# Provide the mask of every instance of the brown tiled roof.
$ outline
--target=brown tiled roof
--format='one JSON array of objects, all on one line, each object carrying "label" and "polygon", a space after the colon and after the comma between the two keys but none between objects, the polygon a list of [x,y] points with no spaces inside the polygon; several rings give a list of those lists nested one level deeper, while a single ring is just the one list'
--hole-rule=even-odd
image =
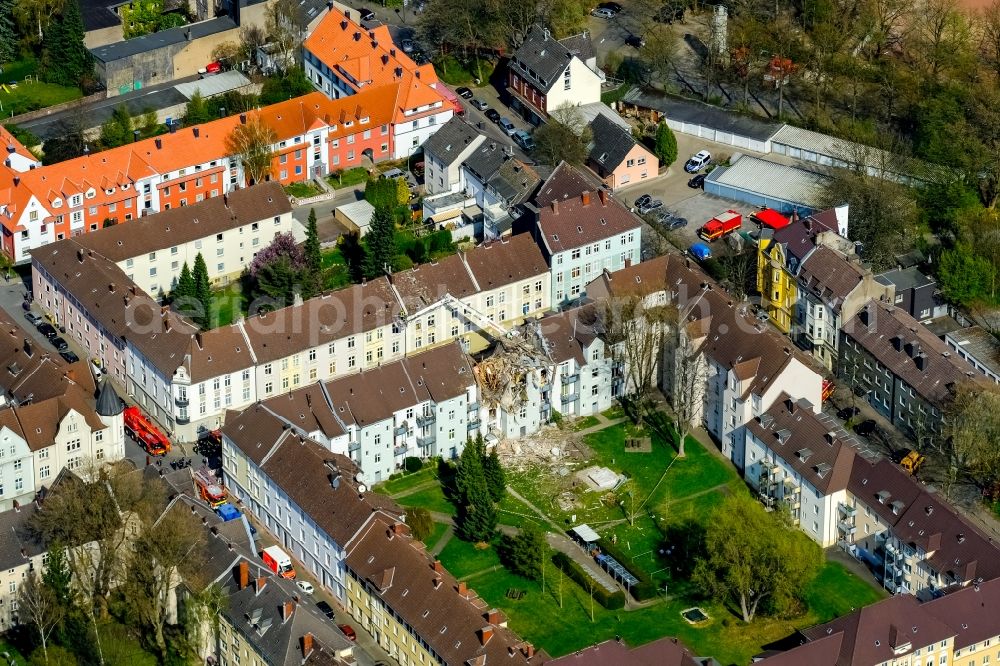
[{"label": "brown tiled roof", "polygon": [[839,633],[843,634],[838,659],[834,663],[838,666],[876,666],[885,662],[892,662],[901,655],[946,640],[956,634],[949,626],[924,609],[916,597],[909,595],[895,595],[828,623],[806,629],[802,633],[808,640],[817,640]]},{"label": "brown tiled roof", "polygon": [[758,662],[764,666],[838,666],[844,633],[839,631],[776,654],[772,654]]},{"label": "brown tiled roof", "polygon": [[[88,398],[79,387],[71,387],[63,395],[44,400],[10,408],[2,411],[3,425],[8,425],[24,439],[33,452],[53,445],[62,420],[72,409],[80,414],[92,430],[103,430],[108,427],[101,420],[94,410],[92,404],[88,404]],[[17,428],[12,425],[16,420]]]},{"label": "brown tiled roof", "polygon": [[871,300],[843,328],[845,334],[855,341],[929,403],[942,406],[950,396],[952,387],[967,380],[982,382],[986,381],[968,362],[961,358],[940,339],[903,310],[888,304]]},{"label": "brown tiled roof", "polygon": [[222,196],[212,197],[188,206],[178,207],[76,237],[77,242],[85,248],[91,249],[116,262],[199,239],[262,220],[267,220],[291,211],[291,206],[280,184],[276,182],[268,182],[253,187],[237,190]]},{"label": "brown tiled roof", "polygon": [[496,664],[515,666],[546,662],[545,654],[540,653],[529,659],[526,655],[529,646],[506,627],[503,617],[498,613],[490,622],[490,606],[444,570],[436,571],[434,562],[426,553],[422,545],[405,533],[395,533],[391,522],[380,516],[369,523],[347,551],[346,565],[362,581],[385,579],[383,573],[394,568],[391,584],[386,588],[371,591],[419,636],[446,666],[474,666]]},{"label": "brown tiled roof", "polygon": [[627,231],[640,228],[641,221],[606,191],[600,190],[596,192],[587,191],[577,196],[552,202],[547,206],[540,209],[538,227],[542,239],[551,254],[579,247],[615,236]]},{"label": "brown tiled roof", "polygon": [[553,362],[560,363],[573,358],[581,365],[586,362],[585,349],[598,336],[594,328],[595,316],[593,304],[564,311],[543,317],[538,323],[540,333],[548,344],[547,350]]},{"label": "brown tiled roof", "polygon": [[959,650],[992,638],[1000,634],[1000,619],[997,618],[996,609],[1000,608],[1000,578],[986,581],[978,585],[970,585],[925,603],[923,609],[940,621],[950,626],[955,634],[954,647]]},{"label": "brown tiled roof", "polygon": [[[855,452],[850,443],[854,441],[851,436],[832,420],[812,412],[812,406],[805,401],[793,401],[788,394],[782,393],[765,414],[748,422],[748,428],[763,444],[773,451],[816,489],[826,495],[846,488],[851,474]],[[777,435],[780,430],[789,434],[783,442]]]},{"label": "brown tiled roof", "polygon": [[519,234],[506,239],[486,243],[462,255],[480,290],[489,290],[534,277],[540,278],[548,272],[548,266],[540,249],[529,234]]},{"label": "brown tiled roof", "polygon": [[916,501],[923,491],[917,483],[889,460],[880,459],[874,463],[857,456],[854,462],[848,486],[849,492],[877,513],[882,520],[893,527],[901,518],[903,513]]},{"label": "brown tiled roof", "polygon": [[409,313],[414,313],[437,301],[446,293],[460,299],[475,294],[478,290],[461,256],[456,254],[403,271],[393,274],[391,280]]},{"label": "brown tiled roof", "polygon": [[236,446],[255,463],[259,466],[267,455],[278,446],[283,439],[290,435],[290,428],[281,420],[260,404],[256,404],[247,408],[240,412],[227,412],[222,433]]},{"label": "brown tiled roof", "polygon": [[812,215],[773,232],[773,239],[776,243],[784,245],[788,255],[796,257],[800,262],[816,246],[815,239],[819,233],[827,231],[838,232],[838,226],[835,209],[829,209]]},{"label": "brown tiled roof", "polygon": [[677,639],[666,637],[638,647],[630,648],[623,642],[618,640],[608,640],[560,658],[547,662],[547,666],[702,666],[689,649]]},{"label": "brown tiled roof", "polygon": [[[668,264],[679,260],[678,256],[669,254],[656,257],[647,261],[640,262],[613,272],[606,271],[594,281],[602,283],[607,294],[613,297],[639,296],[641,297],[664,290],[666,286]],[[593,290],[588,286],[588,295]]]},{"label": "brown tiled roof", "polygon": [[308,300],[303,303],[245,319],[244,326],[258,362],[265,363],[286,357],[312,347],[355,334],[363,333],[391,323],[400,315],[400,305],[388,280],[382,277],[360,285],[355,285]]},{"label": "brown tiled roof", "polygon": [[86,359],[69,365],[58,356],[46,352],[6,311],[0,310],[0,391],[19,403],[28,399],[37,402],[62,395],[73,387],[78,387],[86,396],[93,396],[97,389]]},{"label": "brown tiled roof", "polygon": [[582,192],[587,191],[595,192],[600,186],[599,182],[594,181],[582,172],[565,162],[560,162],[549,177],[544,181],[534,199],[535,204],[540,207],[547,207],[554,201],[559,201],[579,196]]},{"label": "brown tiled roof", "polygon": [[814,294],[839,312],[841,305],[846,299],[864,280],[865,272],[862,266],[856,261],[852,261],[829,247],[819,246],[807,256],[798,273],[798,278],[800,287]]},{"label": "brown tiled roof", "polygon": [[326,396],[322,384],[316,383],[269,399],[264,403],[266,408],[294,426],[307,433],[321,432],[330,440],[346,433],[343,423],[326,406]]}]

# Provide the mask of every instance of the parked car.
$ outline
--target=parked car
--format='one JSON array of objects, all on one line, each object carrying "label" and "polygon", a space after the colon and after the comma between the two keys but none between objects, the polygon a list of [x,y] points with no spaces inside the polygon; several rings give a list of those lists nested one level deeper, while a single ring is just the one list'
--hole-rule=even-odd
[{"label": "parked car", "polygon": [[635,200],[634,205],[635,209],[639,210],[650,203],[652,199],[651,195],[647,194],[643,194]]},{"label": "parked car", "polygon": [[841,420],[846,421],[856,416],[860,413],[860,409],[856,407],[847,407],[838,411],[837,415]]},{"label": "parked car", "polygon": [[657,222],[658,222],[669,230],[673,230],[688,226],[688,219],[681,217],[670,211],[662,211],[657,216]]},{"label": "parked car", "polygon": [[508,136],[512,136],[517,131],[516,127],[510,119],[504,117],[499,120],[498,124],[505,132]]},{"label": "parked car", "polygon": [[494,109],[490,108],[483,112],[487,119],[495,123],[499,123],[501,119],[499,112]]},{"label": "parked car", "polygon": [[535,148],[535,145],[533,139],[530,134],[523,130],[518,130],[513,133],[512,137],[516,143],[522,147],[527,152],[529,152]]},{"label": "parked car", "polygon": [[697,242],[692,245],[689,250],[689,253],[698,260],[702,261],[711,258],[712,255],[710,247],[706,243]]},{"label": "parked car", "polygon": [[317,607],[326,617],[330,619],[334,619],[334,611],[327,601],[321,601],[317,603]]},{"label": "parked car", "polygon": [[872,419],[868,419],[855,426],[855,432],[860,435],[865,437],[869,437],[877,433],[878,427],[877,423]]},{"label": "parked car", "polygon": [[346,624],[342,624],[337,626],[344,634],[349,640],[353,641],[357,641],[357,636],[355,631],[351,625]]},{"label": "parked car", "polygon": [[592,11],[591,15],[598,18],[611,19],[615,17],[615,13],[608,9],[604,8],[599,8]]},{"label": "parked car", "polygon": [[359,18],[363,21],[370,21],[375,19],[376,17],[373,11],[369,9],[365,8],[359,8],[358,11]]},{"label": "parked car", "polygon": [[455,90],[457,95],[464,99],[471,99],[473,96],[473,92],[467,87],[460,87]]},{"label": "parked car", "polygon": [[646,214],[658,209],[663,206],[662,200],[658,199],[653,199],[645,203],[645,205],[637,207],[638,212],[641,214]]},{"label": "parked car", "polygon": [[691,157],[686,163],[684,169],[689,173],[695,173],[711,163],[711,154],[706,150],[702,150]]},{"label": "parked car", "polygon": [[636,35],[630,35],[625,38],[625,45],[638,49],[645,46],[645,40],[643,37]]},{"label": "parked car", "polygon": [[415,50],[415,46],[414,42],[410,39],[402,39],[400,45],[404,53],[410,54]]},{"label": "parked car", "polygon": [[28,322],[37,327],[43,322],[43,318],[36,313],[28,310],[25,314],[25,317]]},{"label": "parked car", "polygon": [[476,98],[471,100],[470,104],[475,108],[481,111],[486,111],[489,107],[487,103],[479,98]]},{"label": "parked car", "polygon": [[96,380],[100,380],[104,376],[104,371],[102,368],[98,359],[92,358],[90,361],[90,367],[92,372]]},{"label": "parked car", "polygon": [[697,174],[689,180],[687,184],[689,188],[698,189],[703,189],[706,176],[703,174]]},{"label": "parked car", "polygon": [[54,338],[58,336],[58,332],[56,330],[52,325],[44,321],[37,326],[37,330],[44,336],[51,341]]},{"label": "parked car", "polygon": [[77,363],[80,359],[74,352],[67,349],[59,352],[59,355],[68,363]]},{"label": "parked car", "polygon": [[302,580],[296,581],[296,586],[304,593],[311,596],[314,592],[314,586],[310,582]]},{"label": "parked car", "polygon": [[60,336],[56,336],[51,339],[53,346],[60,352],[68,350],[68,344],[65,339]]}]

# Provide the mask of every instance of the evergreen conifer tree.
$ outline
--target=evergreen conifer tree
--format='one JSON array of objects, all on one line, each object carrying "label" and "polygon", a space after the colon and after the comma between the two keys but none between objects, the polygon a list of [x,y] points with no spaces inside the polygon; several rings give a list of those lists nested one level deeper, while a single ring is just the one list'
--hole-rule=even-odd
[{"label": "evergreen conifer tree", "polygon": [[383,275],[387,269],[391,272],[396,252],[395,224],[390,207],[377,206],[375,209],[368,232],[364,239],[367,250],[365,258],[364,273],[365,277],[372,279]]},{"label": "evergreen conifer tree", "polygon": [[17,55],[18,40],[14,20],[14,0],[0,0],[0,63],[10,62],[16,59]]},{"label": "evergreen conifer tree", "polygon": [[208,328],[210,323],[212,295],[207,265],[201,253],[198,253],[195,260],[193,272],[194,290],[193,294],[199,310],[193,318],[198,325],[203,329]]},{"label": "evergreen conifer tree", "polygon": [[176,284],[172,292],[172,300],[176,302],[182,307],[186,305],[185,301],[189,301],[194,296],[195,288],[195,284],[193,275],[187,263],[188,262],[184,262]]},{"label": "evergreen conifer tree", "polygon": [[499,503],[503,498],[506,492],[506,479],[504,471],[501,465],[495,447],[489,455],[482,458],[482,464],[485,478],[490,496],[495,503]]},{"label": "evergreen conifer tree", "polygon": [[42,66],[43,77],[46,81],[66,86],[79,86],[83,78],[93,73],[93,56],[84,43],[85,32],[79,5],[76,1],[71,0],[64,3],[61,14],[52,20],[44,34],[43,41]]},{"label": "evergreen conifer tree", "polygon": [[304,244],[304,253],[306,266],[305,277],[310,293],[304,294],[305,298],[321,291],[322,281],[322,257],[320,240],[318,236],[317,219],[314,209],[310,209],[307,224],[306,238]]}]

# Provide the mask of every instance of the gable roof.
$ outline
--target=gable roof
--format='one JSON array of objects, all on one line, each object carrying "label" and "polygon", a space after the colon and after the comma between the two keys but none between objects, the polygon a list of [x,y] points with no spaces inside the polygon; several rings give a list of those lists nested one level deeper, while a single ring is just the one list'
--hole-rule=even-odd
[{"label": "gable roof", "polygon": [[799,286],[813,294],[832,307],[836,312],[840,312],[842,304],[865,279],[866,272],[857,257],[849,258],[826,246],[817,246],[806,258],[798,272]]},{"label": "gable roof", "polygon": [[467,149],[472,148],[485,139],[485,135],[461,118],[454,116],[426,140],[423,145],[425,155],[431,157],[447,166],[454,164]]},{"label": "gable roof", "polygon": [[600,188],[600,183],[593,179],[587,174],[562,161],[556,167],[546,180],[542,183],[535,196],[534,203],[539,207],[549,206],[553,201],[558,201],[579,196],[583,191],[595,191]]},{"label": "gable roof", "polygon": [[550,666],[702,666],[702,662],[694,657],[688,648],[676,638],[665,637],[637,647],[631,648],[621,640],[608,640],[546,663]]},{"label": "gable roof", "polygon": [[[512,55],[508,66],[535,87],[545,92],[551,89],[576,55],[562,43],[551,36],[548,30],[536,24],[528,32],[525,39]],[[582,54],[583,48],[579,38],[569,38],[569,45]]]},{"label": "gable roof", "polygon": [[590,124],[592,139],[589,149],[589,159],[606,171],[613,171],[622,163],[637,143],[630,132],[608,118],[604,115],[598,115]]}]

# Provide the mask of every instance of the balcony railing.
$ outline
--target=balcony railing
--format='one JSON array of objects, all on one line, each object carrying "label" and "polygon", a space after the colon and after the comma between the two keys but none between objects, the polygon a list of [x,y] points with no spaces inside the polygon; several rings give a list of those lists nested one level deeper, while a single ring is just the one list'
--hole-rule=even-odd
[{"label": "balcony railing", "polygon": [[854,517],[856,514],[856,508],[846,504],[840,503],[839,508],[842,514],[849,517]]},{"label": "balcony railing", "polygon": [[470,420],[467,425],[467,430],[474,430],[479,428],[482,422],[478,418],[474,420]]},{"label": "balcony railing", "polygon": [[856,531],[856,525],[853,524],[853,521],[842,520],[837,524],[842,532],[849,535],[853,535]]},{"label": "balcony railing", "polygon": [[432,412],[417,415],[416,420],[419,426],[423,427],[430,424],[435,422],[436,418],[436,414]]},{"label": "balcony railing", "polygon": [[430,434],[416,437],[416,441],[417,445],[423,447],[431,446],[436,440],[436,433],[430,433]]},{"label": "balcony railing", "polygon": [[175,400],[175,404],[179,407],[187,407],[189,404],[189,399],[185,396],[178,396]]},{"label": "balcony railing", "polygon": [[362,447],[361,446],[360,442],[350,442],[348,448],[350,452],[353,452],[358,450]]},{"label": "balcony railing", "polygon": [[406,454],[408,450],[408,446],[404,445],[394,447],[394,455],[402,455]]},{"label": "balcony railing", "polygon": [[574,402],[579,398],[579,393],[569,393],[567,394],[563,394],[561,398],[563,404],[566,404]]},{"label": "balcony railing", "polygon": [[579,372],[575,372],[571,373],[562,375],[562,379],[563,383],[569,384],[577,382],[579,379]]},{"label": "balcony railing", "polygon": [[471,412],[478,411],[480,408],[480,404],[477,400],[476,402],[470,402],[468,406],[468,411]]},{"label": "balcony railing", "polygon": [[408,426],[404,425],[399,425],[394,431],[395,436],[405,436],[408,431]]}]

